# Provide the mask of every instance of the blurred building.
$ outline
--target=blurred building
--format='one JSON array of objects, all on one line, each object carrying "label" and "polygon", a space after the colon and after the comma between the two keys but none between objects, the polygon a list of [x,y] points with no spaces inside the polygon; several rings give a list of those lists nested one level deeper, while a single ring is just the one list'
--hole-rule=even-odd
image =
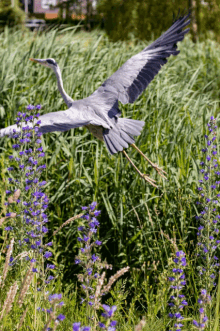
[{"label": "blurred building", "polygon": [[[64,3],[67,1],[65,0],[20,0],[21,3],[24,10],[25,10],[25,2],[28,3],[28,13],[33,14],[37,14],[39,17],[39,14],[44,15],[45,19],[50,19],[57,18],[59,10],[58,6],[60,3]],[[77,17],[84,18],[87,11],[88,6],[88,2],[95,10],[96,2],[96,0],[80,0],[76,1],[73,1],[73,5],[72,3],[69,8],[71,9],[73,19],[77,16]],[[63,13],[65,19],[65,9]]]},{"label": "blurred building", "polygon": [[58,0],[30,0],[34,2],[34,13],[45,13],[45,18],[55,18],[59,15],[58,14],[59,9],[57,8],[53,8],[58,4]]}]

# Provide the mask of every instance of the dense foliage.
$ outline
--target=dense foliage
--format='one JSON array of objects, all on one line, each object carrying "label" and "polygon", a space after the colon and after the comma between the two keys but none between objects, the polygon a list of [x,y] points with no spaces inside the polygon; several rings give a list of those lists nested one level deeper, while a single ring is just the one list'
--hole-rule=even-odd
[{"label": "dense foliage", "polygon": [[7,26],[18,26],[24,23],[25,16],[24,12],[20,9],[18,5],[19,1],[18,0],[14,0],[14,6],[12,6],[12,4],[11,0],[1,0],[0,5],[0,27]]},{"label": "dense foliage", "polygon": [[134,1],[130,0],[125,1],[119,0],[99,0],[97,8],[99,13],[103,15],[104,19],[104,27],[109,37],[114,41],[121,40],[125,40],[133,37],[144,40],[149,40],[152,36],[157,37],[164,31],[168,29],[172,20],[178,13],[182,14],[188,10],[190,10],[192,14],[192,19],[191,32],[195,39],[204,35],[207,36],[207,32],[211,30],[216,34],[218,40],[219,28],[220,0],[210,0],[204,1],[196,0],[166,0],[162,1],[158,0],[153,0],[149,1],[141,0]]},{"label": "dense foliage", "polygon": [[[110,38],[114,41],[121,40],[125,40],[132,36],[139,39],[150,39],[154,34],[154,37],[158,37],[162,31],[168,29],[173,18],[173,8],[178,8],[182,11],[188,7],[188,1],[181,1],[177,0],[173,1],[149,1],[147,2],[143,0],[134,1],[130,0],[126,1],[116,0],[100,0],[98,3],[98,11],[104,15],[105,29]],[[167,20],[163,20],[165,16]]]},{"label": "dense foliage", "polygon": [[[164,258],[169,252],[161,230],[169,234],[174,230],[186,251],[191,251],[191,241],[195,239],[196,226],[194,217],[196,213],[195,197],[198,175],[198,158],[202,144],[200,137],[209,114],[217,115],[219,108],[219,91],[220,81],[216,73],[219,67],[220,49],[217,43],[210,40],[195,45],[187,38],[178,46],[181,51],[177,58],[171,58],[140,98],[132,105],[120,105],[123,116],[145,120],[146,124],[141,135],[136,142],[143,152],[167,171],[169,181],[161,181],[156,174],[136,152],[129,148],[127,153],[143,172],[148,173],[157,180],[161,188],[158,190],[147,185],[134,171],[121,154],[110,157],[104,145],[93,137],[87,130],[82,128],[63,133],[48,134],[43,136],[43,146],[46,153],[47,171],[44,178],[48,183],[46,189],[51,202],[50,209],[50,228],[54,229],[80,210],[81,205],[89,204],[91,200],[97,200],[102,213],[100,233],[104,240],[103,256],[117,269],[128,265],[137,268],[159,260],[158,273],[164,268]],[[55,77],[53,73],[28,61],[32,57],[39,58],[54,57],[63,69],[64,86],[73,99],[84,98],[92,92],[127,59],[144,48],[146,44],[141,42],[113,44],[101,34],[74,34],[74,29],[60,32],[52,31],[45,35],[37,36],[30,33],[12,32],[7,29],[1,35],[0,66],[0,111],[2,127],[12,124],[15,113],[29,103],[42,104],[45,113],[66,109],[57,89]],[[77,224],[73,224],[57,239],[58,252],[54,259],[64,268],[65,281],[73,280],[73,263],[77,245],[76,238]],[[4,138],[1,142],[1,179],[2,201],[4,201],[4,193],[6,186],[4,169],[8,162],[8,155],[11,151],[11,141]]]}]

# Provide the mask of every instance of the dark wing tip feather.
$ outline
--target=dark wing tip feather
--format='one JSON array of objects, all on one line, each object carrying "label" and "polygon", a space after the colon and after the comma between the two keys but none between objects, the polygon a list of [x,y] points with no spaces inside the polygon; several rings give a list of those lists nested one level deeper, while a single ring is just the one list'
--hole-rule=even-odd
[{"label": "dark wing tip feather", "polygon": [[[129,102],[133,103],[136,99],[144,90],[159,71],[163,65],[167,62],[167,58],[171,55],[177,56],[180,52],[177,48],[177,42],[182,41],[185,35],[189,30],[189,28],[183,30],[183,28],[189,24],[190,20],[186,21],[190,14],[183,17],[179,17],[170,28],[163,35],[150,45],[143,50],[147,55],[150,50],[150,57],[151,57],[141,69],[136,77],[131,84],[128,89]],[[146,80],[144,85],[143,78]],[[140,85],[139,80],[141,83]]]},{"label": "dark wing tip feather", "polygon": [[161,47],[166,45],[171,47],[179,41],[182,41],[186,33],[189,32],[189,28],[182,30],[190,23],[190,19],[188,20],[187,20],[190,15],[190,13],[188,13],[188,14],[182,17],[182,16],[176,19],[170,28],[164,33],[155,41],[143,50],[145,51],[157,48],[157,47]]},{"label": "dark wing tip feather", "polygon": [[[102,93],[102,97],[108,99],[110,93],[114,102],[119,100],[122,104],[133,103],[145,89],[166,62],[170,55],[178,55],[180,50],[177,50],[177,43],[183,40],[185,35],[189,32],[189,28],[183,30],[190,22],[189,15],[190,17],[190,12],[184,16],[178,16],[172,26],[156,40],[145,48],[143,51],[135,55],[123,64],[111,77],[107,79],[99,89]],[[103,87],[109,93],[109,94],[103,92]]]}]

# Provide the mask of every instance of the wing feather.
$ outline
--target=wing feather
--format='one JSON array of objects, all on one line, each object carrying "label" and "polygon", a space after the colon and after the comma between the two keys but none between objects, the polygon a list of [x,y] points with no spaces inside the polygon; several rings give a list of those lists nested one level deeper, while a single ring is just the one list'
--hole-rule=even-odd
[{"label": "wing feather", "polygon": [[185,16],[178,18],[168,30],[155,41],[144,49],[143,51],[133,56],[127,61],[110,77],[103,83],[101,87],[96,90],[92,95],[101,95],[102,98],[108,99],[112,93],[112,106],[117,100],[124,104],[129,103],[133,103],[145,89],[159,71],[163,65],[167,63],[167,58],[171,55],[175,55],[179,54],[177,47],[177,42],[182,41],[185,35],[190,30],[188,29],[182,30],[190,23],[189,14]]},{"label": "wing feather", "polygon": [[41,120],[40,128],[39,131],[43,133],[58,131],[62,132],[67,131],[73,128],[76,128],[90,124],[92,120],[92,118],[85,117],[82,112],[80,112],[75,109],[73,109],[69,108],[68,110],[64,111],[53,112],[40,116],[39,120]]},{"label": "wing feather", "polygon": [[[92,109],[85,108],[85,105],[82,103],[77,101],[74,102],[72,107],[71,107],[65,111],[52,112],[41,116],[37,119],[41,121],[39,129],[40,132],[45,133],[58,131],[62,132],[67,131],[73,128],[77,128],[83,126],[90,125],[88,124],[101,125],[107,129],[110,127],[96,115]],[[20,128],[16,125],[13,125],[0,130],[0,137],[7,135],[12,136],[14,132],[20,132]],[[26,124],[30,127],[34,124],[30,122]],[[22,126],[27,126],[25,124]]]}]

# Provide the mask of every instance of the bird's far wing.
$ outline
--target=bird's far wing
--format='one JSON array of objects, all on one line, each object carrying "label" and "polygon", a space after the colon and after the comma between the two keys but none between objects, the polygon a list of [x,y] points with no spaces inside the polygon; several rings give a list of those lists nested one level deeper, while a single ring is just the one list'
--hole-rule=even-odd
[{"label": "bird's far wing", "polygon": [[58,131],[67,131],[73,128],[76,128],[90,124],[92,120],[92,118],[88,113],[87,117],[83,112],[78,110],[73,107],[71,107],[65,111],[52,112],[41,116],[39,118],[41,121],[40,127],[39,131],[43,133]]},{"label": "bird's far wing", "polygon": [[183,30],[191,21],[187,20],[190,14],[186,15],[186,16],[178,18],[168,30],[155,41],[147,47],[141,52],[133,56],[127,61],[110,77],[92,94],[97,97],[107,98],[108,99],[111,94],[111,98],[115,103],[118,99],[122,104],[133,103],[137,98],[145,89],[159,71],[163,65],[167,62],[167,58],[171,55],[176,55],[180,52],[177,49],[177,42],[182,41],[185,35],[189,30],[190,28]]},{"label": "bird's far wing", "polygon": [[[41,121],[39,131],[43,133],[59,131],[65,131],[87,125],[93,122],[92,114],[81,111],[74,107],[71,107],[65,111],[52,112],[41,116],[37,119]],[[14,132],[20,132],[20,129],[17,125],[13,125],[6,128],[0,130],[0,137],[6,136],[12,136]],[[33,123],[29,122],[26,124],[30,127],[34,126]]]}]

